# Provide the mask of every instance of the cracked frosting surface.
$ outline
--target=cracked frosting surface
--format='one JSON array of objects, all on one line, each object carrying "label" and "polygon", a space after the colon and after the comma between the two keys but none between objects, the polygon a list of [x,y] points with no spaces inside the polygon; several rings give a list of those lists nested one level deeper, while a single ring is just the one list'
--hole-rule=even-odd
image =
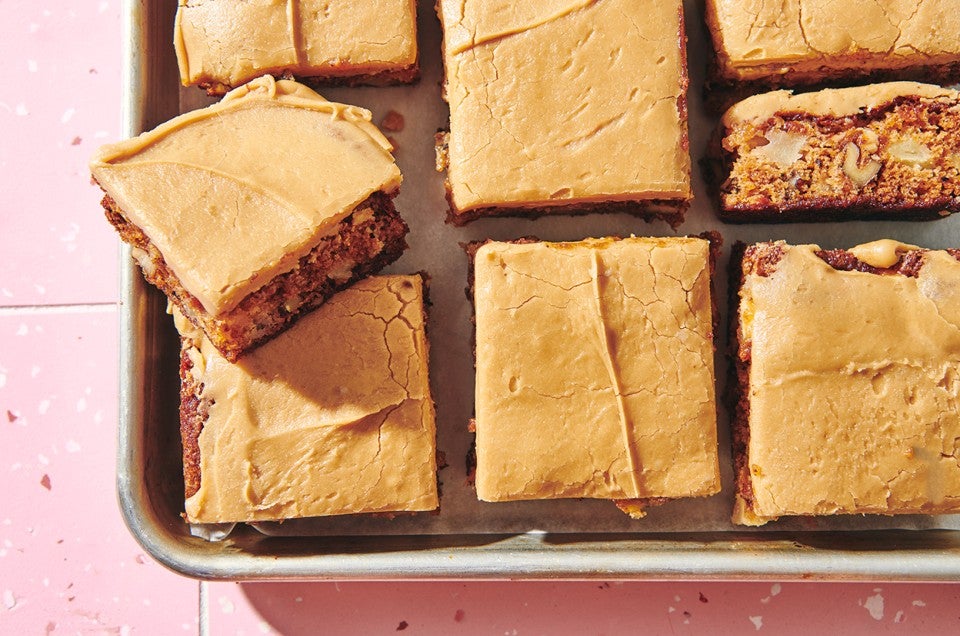
[{"label": "cracked frosting surface", "polygon": [[578,243],[487,243],[477,250],[474,261],[474,297],[476,316],[476,493],[484,501],[581,497],[616,499],[710,495],[719,491],[708,241],[694,238],[589,239]]},{"label": "cracked frosting surface", "polygon": [[[960,512],[960,262],[945,251],[925,251],[918,276],[838,271],[816,256],[817,246],[783,246],[784,254],[769,276],[748,275],[742,293],[743,336],[750,342],[749,464],[754,497],[753,512],[760,517],[847,513]],[[881,240],[849,251],[876,267],[890,265],[892,251],[902,255],[915,247]]]},{"label": "cracked frosting surface", "polygon": [[186,290],[199,300],[208,314],[217,315],[233,309],[244,297],[278,275],[288,271],[359,204],[379,189],[390,193],[398,188],[402,177],[391,155],[392,145],[371,122],[369,110],[330,102],[298,83],[265,76],[228,93],[218,104],[184,114],[136,138],[101,147],[91,162],[91,172],[102,188],[116,201],[126,217],[149,237]]},{"label": "cracked frosting surface", "polygon": [[213,402],[199,438],[201,465],[200,490],[185,501],[188,520],[201,523],[265,520],[365,512],[433,510],[438,506],[434,412],[428,382],[428,347],[424,331],[422,279],[418,276],[372,276],[341,292],[294,325],[290,330],[231,364],[181,316],[177,324],[199,345],[190,352],[195,374],[203,384],[200,400]]},{"label": "cracked frosting surface", "polygon": [[[448,181],[453,205],[459,212],[484,207],[548,206],[553,204],[662,199],[686,201],[691,198],[685,97],[687,80],[682,50],[681,2],[636,3],[625,0],[553,0],[535,3],[440,0],[438,5],[444,29],[446,94],[450,109]],[[616,151],[629,146],[630,152]]]},{"label": "cracked frosting surface", "polygon": [[236,86],[265,73],[282,73],[287,71],[298,76],[347,76],[403,69],[414,65],[417,61],[416,12],[415,0],[246,0],[242,2],[218,0],[180,0],[176,18],[174,39],[182,83],[186,85],[210,82]]},{"label": "cracked frosting surface", "polygon": [[960,61],[960,14],[955,0],[856,0],[844,2],[833,0],[707,0],[707,19],[718,53],[718,60],[724,75],[735,79],[754,79],[791,72],[812,73],[859,68],[865,70],[894,70],[910,66],[947,64]]}]

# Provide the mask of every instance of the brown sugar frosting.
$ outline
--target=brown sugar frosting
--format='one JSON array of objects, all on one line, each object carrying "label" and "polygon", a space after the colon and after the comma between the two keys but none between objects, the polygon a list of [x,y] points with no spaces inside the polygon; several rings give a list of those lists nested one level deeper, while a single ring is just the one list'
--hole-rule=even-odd
[{"label": "brown sugar frosting", "polygon": [[265,73],[290,73],[297,77],[319,75],[330,77],[377,73],[382,71],[415,66],[417,62],[417,44],[414,0],[390,0],[375,2],[367,0],[257,0],[243,2],[210,0],[180,0],[176,20],[174,41],[183,85],[217,83],[234,87]]},{"label": "brown sugar frosting", "polygon": [[788,73],[828,75],[832,71],[855,67],[863,70],[904,68],[919,63],[933,65],[960,62],[960,17],[955,0],[927,0],[838,2],[834,0],[788,0],[772,3],[761,0],[708,0],[707,19],[715,39],[721,73],[730,79],[748,80]]},{"label": "brown sugar frosting", "polygon": [[955,90],[930,84],[905,81],[899,81],[836,89],[826,89],[814,92],[794,94],[791,90],[779,90],[752,96],[731,107],[722,117],[722,124],[729,128],[741,122],[762,122],[778,114],[803,113],[811,116],[826,117],[843,117],[855,115],[886,105],[899,97],[914,97],[930,100],[941,98],[956,101],[960,94]]},{"label": "brown sugar frosting", "polygon": [[719,488],[714,394],[711,307],[707,241],[693,238],[655,239],[590,239],[575,243],[488,243],[478,248],[474,257],[477,361],[476,404],[477,495],[486,501],[582,497],[617,499],[713,495]]},{"label": "brown sugar frosting", "polygon": [[[750,346],[748,465],[752,487],[752,505],[743,521],[756,523],[782,515],[815,515],[845,513],[927,513],[960,512],[960,261],[945,251],[922,251],[922,264],[916,274],[839,271],[819,257],[817,245],[782,246],[782,255],[767,275],[747,275],[741,295],[741,337]],[[891,267],[891,256],[918,252],[915,247],[883,240],[849,250],[872,267]]]},{"label": "brown sugar frosting", "polygon": [[158,249],[185,289],[212,315],[225,313],[265,282],[289,270],[358,205],[376,191],[394,192],[402,179],[391,153],[392,146],[371,122],[368,110],[330,102],[300,84],[265,76],[232,91],[215,105],[185,114],[135,138],[102,147],[91,161],[91,172],[100,185]]},{"label": "brown sugar frosting", "polygon": [[664,199],[684,201],[691,199],[685,99],[686,84],[680,2],[635,3],[622,1],[558,0],[535,3],[456,1],[441,0],[438,5],[443,25],[447,99],[451,110],[447,168],[451,202],[458,212],[487,207],[543,207],[574,202],[582,203]]},{"label": "brown sugar frosting", "polygon": [[917,246],[906,244],[890,239],[881,239],[856,246],[847,251],[859,260],[874,268],[889,268],[895,266],[905,252],[920,250]]},{"label": "brown sugar frosting", "polygon": [[192,324],[176,313],[178,326],[193,343],[190,372],[203,387],[198,398],[210,407],[199,438],[200,486],[186,501],[186,515],[191,522],[248,521],[365,512],[434,510],[437,506],[434,411],[428,384],[428,347],[424,331],[422,283],[420,276],[374,276],[340,292],[285,333],[243,357],[237,364],[228,363]]}]

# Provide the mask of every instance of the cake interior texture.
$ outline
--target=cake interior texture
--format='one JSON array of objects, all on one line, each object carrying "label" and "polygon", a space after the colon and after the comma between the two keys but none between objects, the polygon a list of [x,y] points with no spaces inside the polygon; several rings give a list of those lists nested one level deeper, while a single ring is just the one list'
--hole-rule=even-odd
[{"label": "cake interior texture", "polygon": [[[662,216],[679,221],[691,197],[687,130],[685,37],[681,1],[639,3],[623,0],[596,2],[565,0],[543,3],[527,3],[439,0],[438,8],[444,32],[445,95],[450,107],[450,132],[441,139],[441,168],[446,168],[451,223],[459,223],[490,214],[524,215],[563,212],[603,211],[605,206],[646,216]],[[629,140],[630,152],[617,152]]]},{"label": "cake interior texture", "polygon": [[284,329],[301,313],[319,304],[333,291],[399,257],[405,247],[407,228],[391,202],[402,180],[387,140],[371,123],[368,110],[329,102],[300,84],[266,76],[234,90],[215,105],[186,113],[136,138],[101,148],[91,163],[91,173],[106,193],[104,203],[108,217],[131,246],[148,280],[159,286],[189,319],[206,330],[209,338],[228,359],[235,360],[240,354]]},{"label": "cake interior texture", "polygon": [[186,290],[164,260],[163,256],[140,229],[126,220],[114,201],[107,196],[103,202],[107,217],[120,234],[121,239],[130,244],[147,280],[164,292],[191,321],[201,327],[215,347],[228,359],[234,361],[245,352],[281,332],[306,312],[320,305],[337,291],[370,274],[375,273],[401,256],[406,247],[407,226],[394,207],[390,197],[382,193],[375,193],[358,207],[307,254],[301,257],[293,269],[276,277],[247,296],[231,310],[215,315],[207,313],[199,301]]},{"label": "cake interior texture", "polygon": [[926,73],[944,78],[957,76],[960,71],[960,14],[954,0],[909,0],[893,2],[870,0],[850,0],[846,2],[827,0],[786,0],[772,4],[761,0],[706,0],[706,18],[716,52],[717,73],[728,80],[763,80],[778,86],[820,81],[834,77],[855,78],[877,73]]},{"label": "cake interior texture", "polygon": [[[713,363],[710,242],[699,238],[611,239],[567,243],[523,242],[510,243],[488,242],[476,248],[473,259],[473,283],[476,329],[476,490],[481,501],[500,501],[581,497],[620,500],[647,500],[710,495],[719,490]],[[643,502],[632,501],[623,506],[638,515]]]},{"label": "cake interior texture", "polygon": [[719,194],[723,220],[748,222],[759,219],[781,221],[845,220],[858,218],[935,219],[960,210],[960,95],[955,91],[908,81],[793,95],[785,90],[752,97],[728,110],[721,123]]},{"label": "cake interior texture", "polygon": [[928,251],[886,239],[847,250],[822,250],[816,245],[793,246],[780,242],[741,246],[743,258],[731,264],[740,280],[736,326],[737,406],[733,425],[737,488],[736,522],[755,526],[784,515],[960,513],[960,250]]},{"label": "cake interior texture", "polygon": [[327,83],[380,84],[411,82],[419,76],[415,0],[295,0],[284,2],[237,2],[218,0],[180,0],[176,18],[174,42],[183,85],[199,85],[212,94],[220,94],[264,74],[270,74],[322,80]]},{"label": "cake interior texture", "polygon": [[434,408],[428,382],[428,348],[424,326],[424,290],[421,276],[371,276],[340,292],[283,334],[232,364],[180,315],[176,316],[182,335],[181,368],[181,423],[187,520],[197,523],[253,521],[372,512],[427,511],[438,507]]}]

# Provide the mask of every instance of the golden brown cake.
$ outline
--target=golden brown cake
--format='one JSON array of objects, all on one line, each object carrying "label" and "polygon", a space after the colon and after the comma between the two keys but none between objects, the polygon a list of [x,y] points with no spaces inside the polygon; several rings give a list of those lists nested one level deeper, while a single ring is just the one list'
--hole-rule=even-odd
[{"label": "golden brown cake", "polygon": [[773,3],[756,0],[706,0],[706,18],[716,54],[713,72],[721,89],[745,82],[757,89],[818,83],[829,81],[913,79],[944,83],[960,80],[960,13],[955,0],[902,0],[890,1],[864,0],[785,0]]},{"label": "golden brown cake", "polygon": [[732,222],[846,220],[860,218],[877,218],[907,220],[940,218],[960,209],[960,92],[932,85],[909,82],[896,82],[799,94],[783,90],[754,96],[735,105],[723,116],[718,133],[714,163],[708,172],[719,191],[721,219]]},{"label": "golden brown cake", "polygon": [[735,317],[738,400],[733,426],[737,487],[735,522],[757,526],[784,515],[960,513],[960,250],[932,251],[884,239],[847,250],[821,250],[818,246],[763,243],[740,248],[731,265],[735,282],[739,282],[739,306]]},{"label": "golden brown cake", "polygon": [[428,383],[428,346],[424,329],[424,294],[421,276],[373,276],[341,292],[283,334],[232,365],[188,321],[176,316],[182,335],[181,374],[181,415],[187,520],[198,523],[256,521],[371,512],[428,511],[438,507],[434,408]]},{"label": "golden brown cake", "polygon": [[459,225],[480,216],[509,214],[527,216],[556,212],[625,211],[678,224],[691,198],[687,128],[685,39],[681,1],[654,2],[566,0],[533,3],[439,0],[438,9],[444,31],[445,95],[450,107],[450,132],[438,136],[438,169],[446,169],[450,221]]},{"label": "golden brown cake", "polygon": [[476,328],[476,488],[479,499],[490,502],[579,497],[617,500],[635,516],[642,516],[644,504],[673,498],[707,496],[719,491],[713,360],[710,242],[699,238],[631,238],[588,239],[577,243],[489,242],[476,247],[473,258],[473,288]]},{"label": "golden brown cake", "polygon": [[415,0],[244,0],[179,0],[174,40],[183,86],[198,85],[212,94],[220,94],[266,73],[286,77],[307,78],[325,83],[380,84],[411,82],[419,76]]},{"label": "golden brown cake", "polygon": [[407,227],[391,203],[402,181],[388,141],[370,122],[369,111],[327,101],[302,85],[265,76],[229,93],[220,103],[182,115],[134,139],[101,147],[91,163],[92,174],[106,194],[103,201],[109,219],[129,244],[148,281],[158,286],[190,320],[203,329],[213,344],[230,360],[289,326],[298,316],[318,305],[335,291],[399,258],[406,245]]}]

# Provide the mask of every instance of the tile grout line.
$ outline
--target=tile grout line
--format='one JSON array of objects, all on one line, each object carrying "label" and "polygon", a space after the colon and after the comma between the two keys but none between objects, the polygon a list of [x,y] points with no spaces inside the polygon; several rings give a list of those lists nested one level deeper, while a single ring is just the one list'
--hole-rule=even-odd
[{"label": "tile grout line", "polygon": [[108,313],[119,308],[120,302],[107,302],[103,303],[71,304],[30,305],[0,306],[0,316],[54,315],[76,313]]},{"label": "tile grout line", "polygon": [[198,618],[198,632],[199,636],[208,636],[209,632],[208,615],[208,594],[209,592],[206,581],[199,581]]}]

